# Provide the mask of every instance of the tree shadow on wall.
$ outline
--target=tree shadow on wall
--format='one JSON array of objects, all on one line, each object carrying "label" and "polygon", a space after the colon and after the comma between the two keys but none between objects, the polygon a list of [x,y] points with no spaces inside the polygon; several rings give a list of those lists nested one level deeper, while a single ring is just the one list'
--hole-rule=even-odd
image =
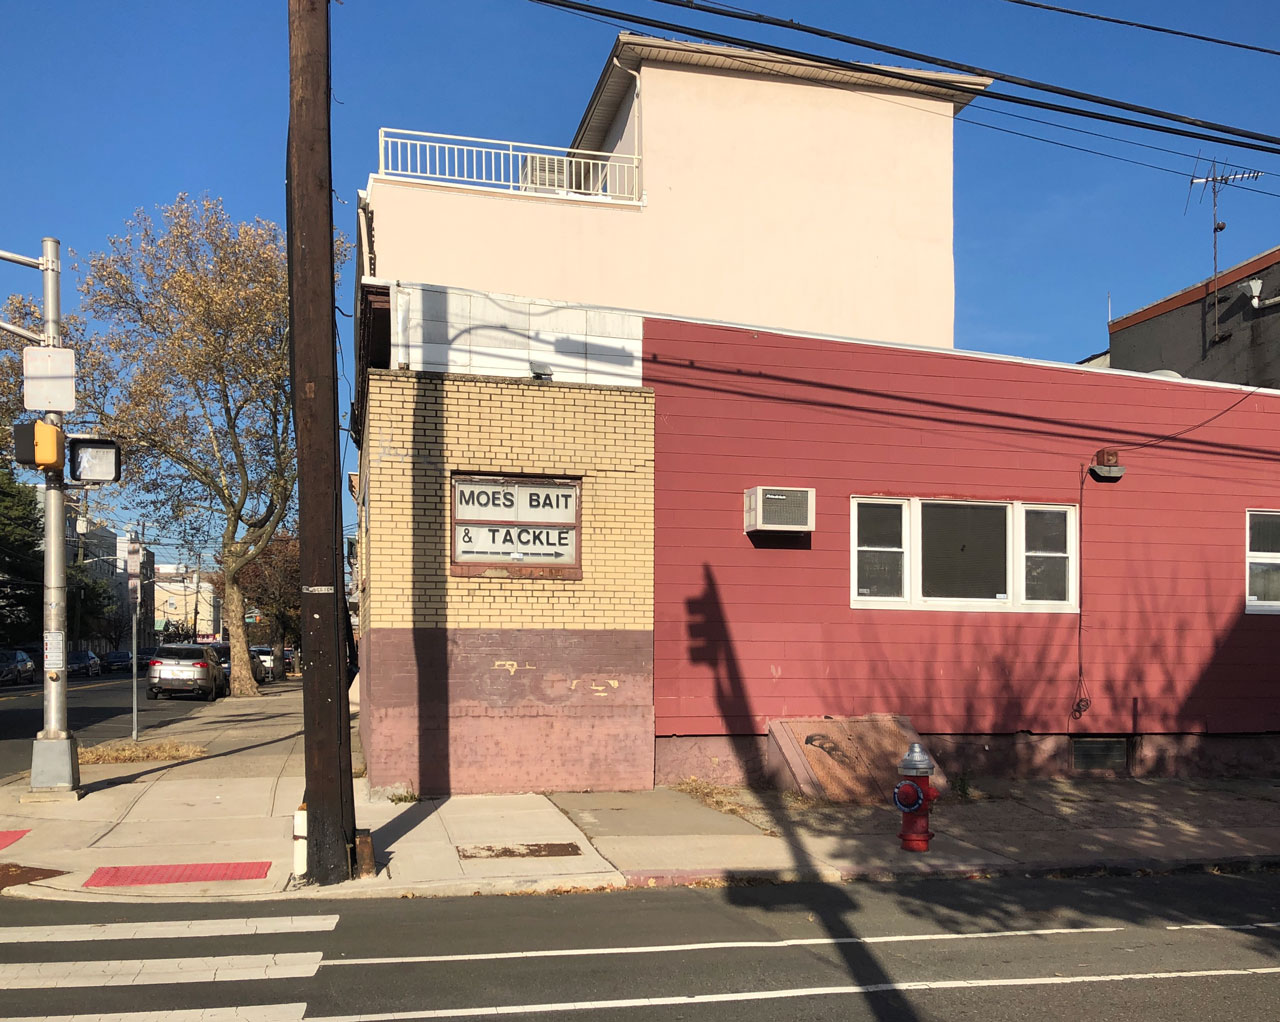
[{"label": "tree shadow on wall", "polygon": [[[747,887],[733,886],[732,879],[725,896],[731,905],[756,908],[799,909],[809,912],[829,937],[851,982],[862,988],[880,988],[867,993],[867,1002],[876,1019],[897,1022],[919,1022],[919,1017],[902,991],[891,988],[891,979],[867,945],[863,944],[852,922],[861,905],[846,885],[821,882],[794,884],[763,895]],[[752,716],[751,702],[732,642],[716,580],[710,566],[704,564],[704,590],[697,596],[686,600],[690,640],[689,655],[691,662],[704,664],[714,672],[717,708],[723,720]],[[822,866],[809,854],[789,813],[772,809],[772,828],[786,841],[795,874],[802,878],[816,878]],[[745,774],[749,765],[744,761],[742,767]]]}]

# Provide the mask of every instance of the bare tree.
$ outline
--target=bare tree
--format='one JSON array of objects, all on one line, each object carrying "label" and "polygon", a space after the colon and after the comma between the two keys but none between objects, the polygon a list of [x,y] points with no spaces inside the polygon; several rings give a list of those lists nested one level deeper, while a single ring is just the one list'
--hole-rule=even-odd
[{"label": "bare tree", "polygon": [[296,464],[290,402],[286,255],[281,231],[267,220],[234,223],[218,198],[179,196],[173,204],[160,208],[156,219],[141,209],[126,223],[126,234],[109,239],[107,251],[91,255],[80,289],[85,313],[106,329],[80,343],[82,397],[103,430],[122,444],[128,481],[149,518],[192,541],[217,536],[225,588],[225,613],[232,651],[232,695],[257,694],[248,659],[240,574],[268,545],[295,492]]}]

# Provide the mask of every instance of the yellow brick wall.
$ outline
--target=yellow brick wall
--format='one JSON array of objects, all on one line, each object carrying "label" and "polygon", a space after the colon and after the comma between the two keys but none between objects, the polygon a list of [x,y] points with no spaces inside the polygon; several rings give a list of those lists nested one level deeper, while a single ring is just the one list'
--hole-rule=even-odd
[{"label": "yellow brick wall", "polygon": [[[423,627],[531,629],[651,629],[653,624],[653,393],[646,389],[371,370],[360,480],[368,487],[367,543],[369,574],[367,605],[361,608],[361,629]],[[493,473],[582,477],[581,580],[450,576],[451,533],[450,480],[454,474]]]}]

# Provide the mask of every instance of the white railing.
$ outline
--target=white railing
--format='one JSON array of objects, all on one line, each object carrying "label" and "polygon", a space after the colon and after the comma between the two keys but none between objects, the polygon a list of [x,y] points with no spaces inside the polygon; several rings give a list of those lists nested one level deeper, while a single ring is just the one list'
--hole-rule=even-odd
[{"label": "white railing", "polygon": [[379,129],[379,174],[535,194],[635,202],[640,200],[639,156],[601,152],[562,149],[515,142],[385,129]]}]

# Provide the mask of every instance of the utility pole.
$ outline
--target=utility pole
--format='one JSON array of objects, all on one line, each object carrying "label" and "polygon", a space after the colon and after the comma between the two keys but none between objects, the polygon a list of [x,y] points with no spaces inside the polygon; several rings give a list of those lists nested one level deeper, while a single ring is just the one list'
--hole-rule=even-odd
[{"label": "utility pole", "polygon": [[[67,604],[66,599],[66,514],[62,458],[60,452],[55,462],[41,460],[45,467],[43,652],[42,671],[44,680],[43,725],[34,742],[28,793],[21,796],[24,801],[79,798],[79,778],[77,743],[68,728],[66,697]],[[0,251],[0,259],[41,270],[43,285],[43,333],[39,335],[10,323],[0,323],[0,328],[23,337],[45,348],[61,348],[60,281],[60,242],[53,237],[42,238],[42,256],[38,259]],[[54,430],[61,444],[63,418],[61,410],[45,409],[43,423]],[[61,409],[74,410],[73,389]],[[26,373],[26,355],[24,351],[24,378]]]},{"label": "utility pole", "polygon": [[351,878],[355,827],[348,702],[338,610],[342,594],[340,493],[338,452],[329,70],[328,0],[289,0],[290,104],[286,178],[292,396],[298,456],[299,526],[301,577],[301,662],[303,678],[307,831],[307,877],[326,885]]}]

